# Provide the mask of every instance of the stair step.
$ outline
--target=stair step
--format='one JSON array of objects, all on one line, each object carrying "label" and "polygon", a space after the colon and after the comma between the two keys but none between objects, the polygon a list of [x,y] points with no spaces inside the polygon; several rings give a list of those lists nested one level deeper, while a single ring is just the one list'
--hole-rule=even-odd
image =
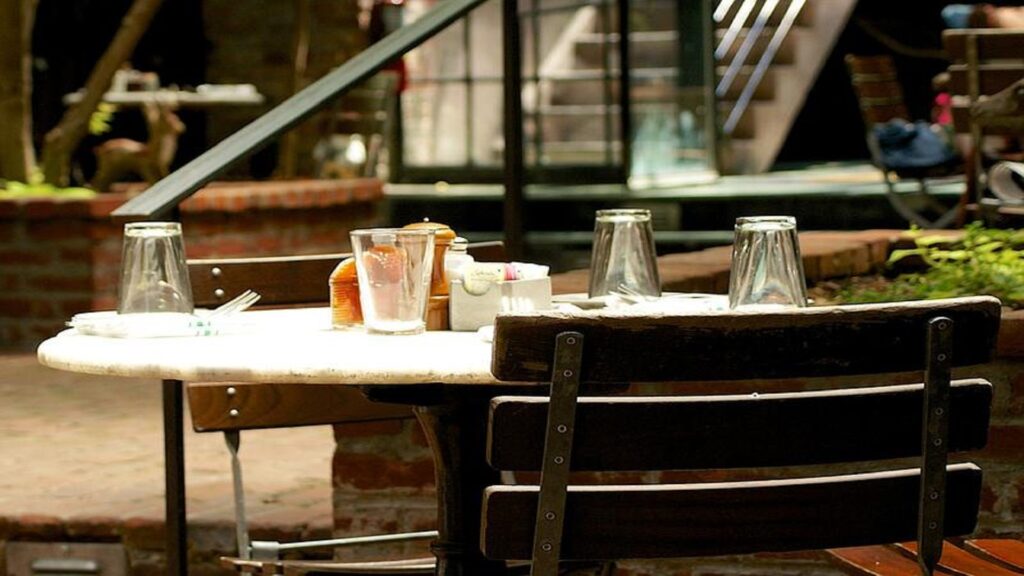
[{"label": "stair step", "polygon": [[[610,84],[611,93],[607,95],[605,71],[598,69],[587,69],[583,70],[569,70],[546,76],[543,81],[551,82],[551,104],[560,105],[590,105],[610,103],[618,103],[618,69],[612,69],[609,73],[612,77],[606,81]],[[631,70],[632,90],[635,98],[639,98],[645,101],[673,101],[678,90],[674,83],[678,71],[673,68],[637,68]]]},{"label": "stair step", "polygon": [[[753,9],[748,12],[744,23],[746,27],[754,23],[764,5],[767,0],[732,0],[729,4],[729,9],[723,18],[716,20],[716,28],[727,28],[733,23],[739,13],[741,6],[747,3],[753,3]],[[792,0],[779,0],[768,22],[768,26],[777,26],[788,8]],[[813,2],[808,1],[802,9],[795,22],[799,26],[808,26],[813,24]],[[719,11],[716,7],[715,16]],[[724,0],[723,3],[730,0]]]},{"label": "stair step", "polygon": [[[795,35],[787,34],[780,45],[773,59],[773,63],[780,64],[794,64],[797,42]],[[771,27],[762,31],[754,42],[753,48],[745,59],[746,63],[755,63],[760,59],[776,31],[776,27]],[[750,35],[749,29],[743,29],[731,41],[729,47],[722,58],[718,58],[718,62],[724,64],[732,62],[740,48]],[[719,28],[716,32],[716,50],[722,43],[727,31]]]},{"label": "stair step", "polygon": [[[630,28],[633,33],[676,30],[677,21],[677,9],[676,4],[679,0],[648,0],[644,2],[630,2]],[[596,21],[596,28],[598,32],[617,32],[619,29],[616,8],[612,2],[606,19],[599,15]]]},{"label": "stair step", "polygon": [[[630,34],[631,61],[642,62],[647,66],[667,67],[678,65],[679,47],[677,30],[637,32]],[[577,40],[574,47],[578,61],[583,66],[600,67],[604,60],[606,49],[610,61],[618,66],[619,33],[604,34],[596,32],[582,35]]]},{"label": "stair step", "polygon": [[[745,86],[749,83],[755,67],[747,65],[741,68],[739,73],[730,85],[725,95],[719,99],[725,101],[733,101],[739,98]],[[774,67],[770,67],[757,86],[753,95],[753,100],[772,100],[775,96],[777,78]],[[719,81],[726,72],[727,66],[718,66],[716,69],[716,77]]]},{"label": "stair step", "polygon": [[[747,107],[733,131],[729,136],[734,140],[750,140],[756,138],[755,120],[754,116],[756,112],[755,107],[752,105]],[[720,126],[726,121],[735,104],[736,103],[724,101],[719,103],[718,108],[718,118]]]},{"label": "stair step", "polygon": [[[539,111],[542,130],[541,136],[546,141],[618,140],[620,134],[619,105],[606,106],[602,104],[590,105],[545,106]],[[529,111],[526,118],[531,118]]]},{"label": "stair step", "polygon": [[[621,142],[616,140],[611,142],[597,141],[551,142],[545,142],[542,148],[542,165],[548,166],[559,165],[605,165],[609,164],[608,149],[611,148],[611,163],[621,163]],[[526,148],[525,160],[529,164],[535,164],[536,151],[532,145]]]}]

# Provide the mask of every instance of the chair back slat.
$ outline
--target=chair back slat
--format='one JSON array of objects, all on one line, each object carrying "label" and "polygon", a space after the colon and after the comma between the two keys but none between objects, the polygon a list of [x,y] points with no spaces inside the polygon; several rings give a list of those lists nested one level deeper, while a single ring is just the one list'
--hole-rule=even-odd
[{"label": "chair back slat", "polygon": [[[590,486],[569,488],[562,553],[563,560],[682,557],[830,548],[912,540],[917,534],[919,473],[913,469],[850,476],[735,483],[634,486]],[[485,491],[482,530],[483,552],[491,559],[530,559],[538,490],[530,486],[492,486]],[[970,534],[976,526],[981,486],[981,470],[970,463],[948,466],[944,532],[948,536]]]},{"label": "chair back slat", "polygon": [[291,427],[412,418],[412,413],[408,406],[371,402],[357,388],[340,385],[311,385],[239,382],[216,382],[212,383],[189,383],[186,390],[193,427],[198,432],[206,432]]},{"label": "chair back slat", "polygon": [[[978,66],[979,93],[983,95],[990,95],[1003,90],[1024,77],[1024,46],[1021,47],[1022,53],[1021,59],[1016,62],[1002,63],[983,63]],[[949,69],[950,80],[949,87],[951,93],[961,95],[969,94],[969,74],[967,65],[951,65]]]},{"label": "chair back slat", "polygon": [[[921,428],[922,384],[871,388],[741,396],[581,397],[576,415],[575,441],[572,450],[572,469],[591,471],[664,470],[789,466],[888,459],[921,455]],[[538,471],[543,459],[545,424],[549,406],[548,397],[499,397],[492,401],[488,434],[488,461],[495,470]],[[952,388],[948,446],[951,453],[979,449],[986,444],[992,388],[985,380],[956,381]]]},{"label": "chair back slat", "polygon": [[499,316],[496,322],[491,372],[502,381],[549,381],[556,334],[571,331],[583,333],[586,343],[581,376],[584,382],[648,382],[828,376],[921,370],[925,361],[924,338],[927,320],[939,315],[950,317],[956,325],[953,358],[955,366],[985,363],[992,357],[1000,316],[1000,301],[990,297],[973,297],[946,300],[813,308],[785,311],[678,316],[627,316],[623,315],[543,313]]},{"label": "chair back slat", "polygon": [[188,264],[195,306],[215,307],[247,289],[256,290],[261,296],[260,305],[326,304],[329,300],[328,280],[331,273],[340,261],[351,254],[338,253],[301,256],[189,260]]},{"label": "chair back slat", "polygon": [[968,58],[968,38],[973,37],[977,43],[978,60],[1020,60],[1024,55],[1024,44],[1022,44],[1022,35],[1020,30],[995,29],[963,29],[944,31],[942,37],[945,50],[950,61],[955,62],[965,62]]},{"label": "chair back slat", "polygon": [[869,128],[874,124],[887,122],[895,118],[909,120],[909,113],[906,107],[902,88],[898,81],[896,69],[890,56],[866,56],[846,55],[845,61],[865,124]]}]

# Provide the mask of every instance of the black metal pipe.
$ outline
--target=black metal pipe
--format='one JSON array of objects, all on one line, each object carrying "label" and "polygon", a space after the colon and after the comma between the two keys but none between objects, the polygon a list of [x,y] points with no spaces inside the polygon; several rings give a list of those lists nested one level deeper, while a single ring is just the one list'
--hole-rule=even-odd
[{"label": "black metal pipe", "polygon": [[392,61],[421,44],[484,2],[486,0],[447,0],[439,3],[431,11],[416,21],[387,36],[265,114],[114,211],[114,218],[139,219],[158,217],[166,214],[174,207],[239,160],[259,149],[287,130],[293,127],[360,82],[368,78]]},{"label": "black metal pipe", "polygon": [[504,101],[504,131],[505,141],[504,164],[504,184],[505,188],[504,211],[504,234],[506,249],[510,257],[514,259],[522,258],[524,251],[524,149],[522,91],[521,36],[518,9],[518,0],[503,0]]},{"label": "black metal pipe", "polygon": [[183,383],[179,380],[163,380],[162,384],[165,472],[165,518],[166,524],[165,549],[167,574],[175,576],[186,576],[188,570],[185,477],[183,430]]}]

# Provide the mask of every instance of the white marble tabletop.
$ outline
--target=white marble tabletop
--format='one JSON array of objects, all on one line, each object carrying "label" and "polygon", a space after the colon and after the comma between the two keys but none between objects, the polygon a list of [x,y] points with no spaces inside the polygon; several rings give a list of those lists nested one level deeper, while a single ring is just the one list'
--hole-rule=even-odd
[{"label": "white marble tabletop", "polygon": [[198,381],[234,381],[296,383],[388,384],[441,383],[448,384],[498,384],[490,372],[491,344],[474,332],[429,332],[417,335],[372,335],[359,330],[331,330],[329,309],[322,308],[247,312],[243,314],[254,321],[251,330],[229,335],[161,338],[116,338],[86,335],[71,328],[45,341],[38,348],[39,362],[52,368],[89,374]]}]

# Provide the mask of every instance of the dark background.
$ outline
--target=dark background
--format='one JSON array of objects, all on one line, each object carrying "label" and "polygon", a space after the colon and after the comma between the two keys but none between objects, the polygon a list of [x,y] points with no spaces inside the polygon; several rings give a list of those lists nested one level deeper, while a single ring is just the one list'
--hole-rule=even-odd
[{"label": "dark background", "polygon": [[[868,159],[863,136],[864,129],[842,57],[848,54],[891,54],[895,58],[908,105],[914,118],[928,118],[932,99],[931,78],[947,66],[943,59],[912,57],[894,52],[866,30],[862,22],[910,48],[941,51],[941,9],[951,2],[930,0],[860,0],[851,20],[824,67],[777,160],[777,166],[798,163]],[[60,97],[83,86],[91,69],[106,48],[129,5],[131,0],[40,0],[33,40],[34,61],[33,90],[34,135],[38,147],[45,133],[56,124],[65,110]],[[135,69],[157,71],[164,85],[194,86],[203,82],[210,43],[204,34],[201,0],[167,0],[131,59]],[[128,110],[115,115],[112,133],[98,138],[89,137],[75,156],[86,178],[92,170],[92,146],[113,135],[145,140],[146,132],[140,113]],[[180,115],[189,128],[180,141],[177,165],[207,149],[204,113],[183,111]],[[1003,5],[1019,5],[1019,2],[992,2]],[[241,10],[258,10],[258,6],[244,6]]]}]

